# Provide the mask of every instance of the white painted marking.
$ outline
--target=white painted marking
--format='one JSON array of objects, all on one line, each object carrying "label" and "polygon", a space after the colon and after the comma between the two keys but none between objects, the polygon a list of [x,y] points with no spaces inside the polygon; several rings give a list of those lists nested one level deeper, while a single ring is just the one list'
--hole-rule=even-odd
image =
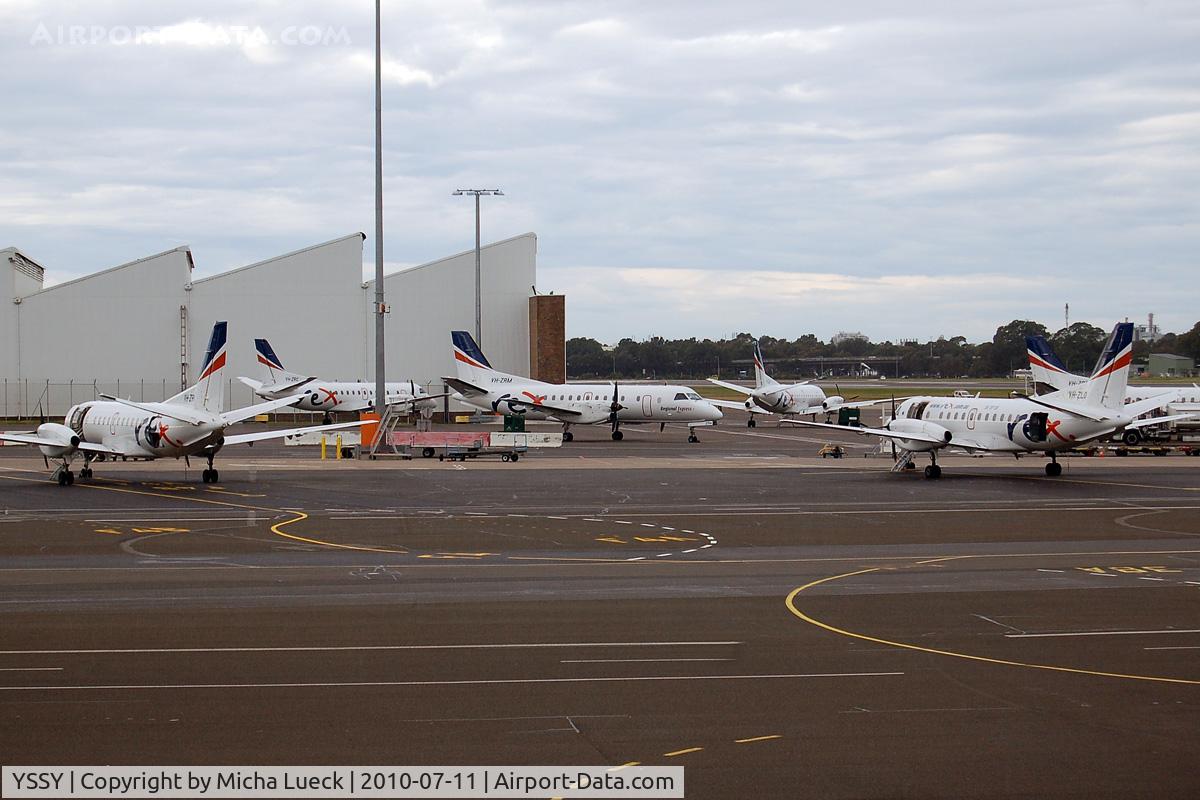
[{"label": "white painted marking", "polygon": [[226,689],[371,687],[487,685],[629,682],[796,679],[809,678],[872,677],[904,676],[904,672],[861,672],[857,673],[827,673],[667,676],[552,678],[483,679],[473,680],[325,682],[236,683],[192,684],[121,684],[34,686],[0,686],[0,691],[148,690],[159,689]]},{"label": "white painted marking", "polygon": [[172,648],[86,649],[40,650],[2,650],[0,655],[92,654],[190,653],[251,652],[298,652],[443,650],[502,649],[564,648],[575,647],[655,647],[678,646],[726,646],[741,645],[742,641],[706,641],[595,642],[505,643],[431,645],[366,645],[332,646]]},{"label": "white painted marking", "polygon": [[601,659],[579,660],[560,660],[560,663],[566,664],[571,663],[579,664],[592,663],[649,663],[672,662],[725,662],[735,660],[730,658],[666,658],[662,659]]},{"label": "white painted marking", "polygon": [[695,531],[687,529],[683,529],[682,532],[691,534],[694,533],[695,533]]},{"label": "white painted marking", "polygon": [[640,561],[645,560],[644,557],[633,557],[635,558],[630,558],[626,560],[628,561]]},{"label": "white painted marking", "polygon": [[603,522],[603,520],[594,518],[584,518],[583,521],[588,522]]},{"label": "white painted marking", "polygon": [[1138,579],[1153,581],[1163,581],[1167,579],[1165,579],[1157,577],[1141,577]]},{"label": "white painted marking", "polygon": [[675,531],[676,529],[672,527],[668,526],[662,526],[663,531],[664,530],[671,531]]},{"label": "white painted marking", "polygon": [[651,523],[641,523],[640,525],[643,527],[654,528],[659,527]]},{"label": "white painted marking", "polygon": [[1156,647],[1144,647],[1143,650],[1187,650],[1200,649],[1200,646],[1160,646]]},{"label": "white painted marking", "polygon": [[0,672],[13,672],[36,671],[61,671],[65,668],[59,667],[28,667],[24,668],[0,668]]},{"label": "white painted marking", "polygon": [[615,524],[619,524],[631,525],[635,523],[633,523],[628,521],[620,520],[614,520]]},{"label": "white painted marking", "polygon": [[1039,569],[1036,571],[1047,573],[1063,573],[1065,570],[1051,569]]},{"label": "white painted marking", "polygon": [[689,549],[682,551],[685,553],[693,553],[697,551],[696,547],[691,549]]},{"label": "white painted marking", "polygon": [[562,520],[567,520],[568,518],[564,516],[552,516],[554,515],[546,517],[549,519]]},{"label": "white painted marking", "polygon": [[713,546],[712,544],[704,544],[706,545],[702,545],[700,549],[707,549]]},{"label": "white painted marking", "polygon": [[658,558],[667,557],[673,555],[670,553],[663,553],[657,555]]},{"label": "white painted marking", "polygon": [[1167,630],[1143,630],[1121,631],[1099,631],[1077,632],[1047,633],[1005,634],[1006,638],[1043,638],[1100,636],[1137,635],[1182,634],[1193,634],[1200,633],[1200,629],[1169,629]]}]

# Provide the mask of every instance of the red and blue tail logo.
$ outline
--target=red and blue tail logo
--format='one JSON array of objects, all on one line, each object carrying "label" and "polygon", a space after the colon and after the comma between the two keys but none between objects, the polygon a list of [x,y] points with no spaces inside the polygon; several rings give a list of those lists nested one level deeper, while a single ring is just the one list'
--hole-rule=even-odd
[{"label": "red and blue tail logo", "polygon": [[756,339],[753,346],[754,361],[756,369],[762,372],[765,372],[765,365],[761,355],[760,345]]},{"label": "red and blue tail logo", "polygon": [[1093,380],[1107,376],[1130,365],[1132,360],[1133,323],[1117,323],[1114,328],[1092,374]]},{"label": "red and blue tail logo", "polygon": [[1066,373],[1067,369],[1052,349],[1048,341],[1043,336],[1026,336],[1028,359],[1032,366],[1044,368],[1052,372]]},{"label": "red and blue tail logo", "polygon": [[470,366],[483,369],[492,369],[490,364],[476,343],[471,334],[465,331],[452,331],[452,338],[455,359]]},{"label": "red and blue tail logo", "polygon": [[281,362],[266,339],[255,339],[255,343],[258,362],[274,370],[283,370]]},{"label": "red and blue tail logo", "polygon": [[227,321],[219,321],[215,323],[200,373],[198,381],[202,381],[225,366],[226,361]]}]

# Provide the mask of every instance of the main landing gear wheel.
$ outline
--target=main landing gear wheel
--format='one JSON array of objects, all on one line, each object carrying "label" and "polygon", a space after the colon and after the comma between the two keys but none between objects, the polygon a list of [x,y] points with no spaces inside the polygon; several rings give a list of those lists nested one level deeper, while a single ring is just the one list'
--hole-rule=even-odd
[{"label": "main landing gear wheel", "polygon": [[58,484],[63,487],[71,485],[74,483],[74,474],[69,470],[63,469],[65,470],[60,471],[58,477]]},{"label": "main landing gear wheel", "polygon": [[689,443],[698,443],[699,441],[698,437],[694,433],[689,435],[688,440]]},{"label": "main landing gear wheel", "polygon": [[1049,462],[1045,466],[1046,475],[1050,477],[1056,477],[1062,474],[1062,465],[1056,462]]},{"label": "main landing gear wheel", "polygon": [[924,474],[927,479],[938,479],[941,475],[941,467],[935,464],[932,464],[925,467]]},{"label": "main landing gear wheel", "polygon": [[612,431],[611,437],[613,441],[621,441],[623,438],[623,434],[620,430]]},{"label": "main landing gear wheel", "polygon": [[79,474],[81,478],[89,478],[93,477],[93,470],[89,467],[85,467],[81,469]]},{"label": "main landing gear wheel", "polygon": [[202,473],[202,481],[205,483],[217,483],[219,479],[219,472],[214,468],[204,469]]},{"label": "main landing gear wheel", "polygon": [[564,442],[569,442],[573,441],[573,433],[569,431],[566,431],[562,434]]}]

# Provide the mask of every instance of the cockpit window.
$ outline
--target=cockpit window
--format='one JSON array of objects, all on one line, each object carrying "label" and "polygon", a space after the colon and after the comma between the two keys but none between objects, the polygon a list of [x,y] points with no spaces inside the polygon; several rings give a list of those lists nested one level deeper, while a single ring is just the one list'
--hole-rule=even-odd
[{"label": "cockpit window", "polygon": [[686,393],[677,393],[674,398],[676,400],[684,400],[688,399]]},{"label": "cockpit window", "polygon": [[702,397],[696,393],[692,392],[687,394],[687,398],[693,400],[698,400],[696,401],[702,400]]}]

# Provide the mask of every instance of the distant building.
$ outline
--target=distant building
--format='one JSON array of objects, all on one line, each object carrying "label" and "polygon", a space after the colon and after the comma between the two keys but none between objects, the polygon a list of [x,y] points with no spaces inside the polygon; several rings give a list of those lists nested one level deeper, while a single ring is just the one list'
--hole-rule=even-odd
[{"label": "distant building", "polygon": [[837,346],[849,341],[869,341],[868,336],[860,332],[847,332],[843,331],[836,334],[831,338],[831,345]]},{"label": "distant building", "polygon": [[1152,343],[1160,339],[1162,335],[1160,329],[1154,321],[1154,315],[1150,313],[1146,325],[1136,325],[1134,329],[1134,341]]},{"label": "distant building", "polygon": [[1155,353],[1150,355],[1146,372],[1150,375],[1157,377],[1194,377],[1197,373],[1195,362],[1189,357],[1170,354]]}]

